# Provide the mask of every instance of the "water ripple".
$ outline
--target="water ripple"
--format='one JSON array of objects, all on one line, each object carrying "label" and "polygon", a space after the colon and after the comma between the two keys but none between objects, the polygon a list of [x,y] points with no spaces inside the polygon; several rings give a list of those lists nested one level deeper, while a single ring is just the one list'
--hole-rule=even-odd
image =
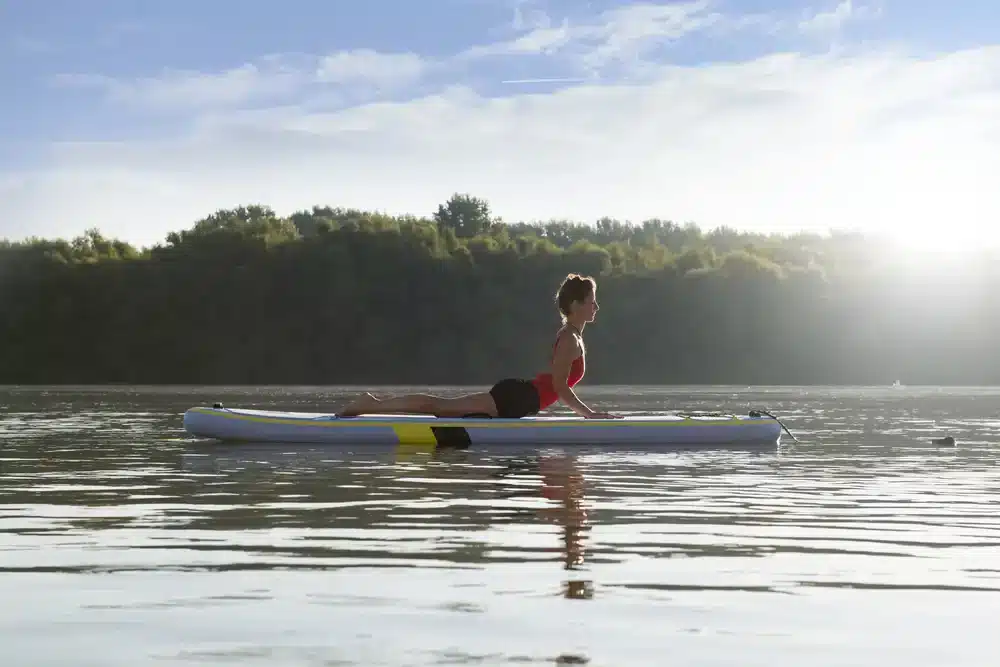
[{"label": "water ripple", "polygon": [[[110,650],[100,664],[516,664],[661,664],[657,649],[668,635],[673,654],[696,664],[774,664],[822,644],[817,664],[975,664],[992,634],[982,600],[1000,590],[1000,521],[994,502],[1000,479],[995,453],[1000,393],[983,390],[966,398],[935,391],[693,389],[683,400],[685,409],[735,409],[767,403],[802,441],[768,449],[598,450],[586,446],[509,454],[501,450],[459,452],[433,457],[303,446],[233,447],[194,445],[183,436],[178,417],[188,405],[214,400],[303,410],[330,403],[330,397],[292,389],[257,397],[242,388],[208,397],[195,390],[119,389],[9,390],[2,400],[9,408],[0,426],[0,585],[10,611],[0,612],[0,657],[10,664],[68,664],[93,641],[120,637],[125,628],[147,628]],[[643,389],[617,405],[622,411],[676,408],[677,395]],[[956,447],[935,446],[932,438],[953,434]],[[919,628],[900,640],[903,617]],[[41,647],[32,641],[51,635],[62,638]]]}]

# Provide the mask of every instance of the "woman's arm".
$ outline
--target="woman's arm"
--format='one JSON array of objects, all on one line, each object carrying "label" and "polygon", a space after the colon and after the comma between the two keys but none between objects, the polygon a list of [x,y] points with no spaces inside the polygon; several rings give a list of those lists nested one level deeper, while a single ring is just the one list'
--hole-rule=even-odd
[{"label": "woman's arm", "polygon": [[573,360],[582,353],[582,347],[577,337],[568,333],[560,336],[555,349],[551,364],[551,371],[554,389],[561,401],[577,414],[586,418],[593,418],[599,415],[581,401],[572,388],[568,386],[568,378]]}]

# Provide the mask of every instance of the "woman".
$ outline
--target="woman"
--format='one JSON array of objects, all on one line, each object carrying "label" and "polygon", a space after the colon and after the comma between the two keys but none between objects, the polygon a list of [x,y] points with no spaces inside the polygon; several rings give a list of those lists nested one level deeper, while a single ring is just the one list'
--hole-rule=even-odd
[{"label": "woman", "polygon": [[518,418],[535,414],[560,400],[577,414],[586,418],[621,418],[615,415],[594,411],[582,402],[572,389],[585,374],[585,351],[582,334],[586,323],[593,321],[599,309],[596,298],[596,283],[593,278],[570,273],[557,291],[556,300],[563,324],[558,332],[548,372],[539,373],[534,379],[509,378],[499,381],[489,391],[450,398],[423,394],[412,394],[386,399],[380,399],[367,392],[339,413],[339,417],[351,417],[366,413],[388,414],[393,413],[427,414],[439,417],[460,417],[480,415],[504,418]]}]

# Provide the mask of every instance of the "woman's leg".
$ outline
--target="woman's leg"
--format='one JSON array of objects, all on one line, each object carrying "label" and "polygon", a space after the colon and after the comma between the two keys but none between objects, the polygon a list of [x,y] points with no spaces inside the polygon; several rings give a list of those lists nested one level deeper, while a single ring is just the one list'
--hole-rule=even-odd
[{"label": "woman's leg", "polygon": [[420,393],[404,395],[386,399],[380,399],[367,392],[336,414],[341,417],[351,417],[366,413],[393,414],[423,414],[441,417],[460,417],[471,414],[487,414],[496,418],[497,409],[492,396],[487,392],[476,393],[455,397],[443,397]]}]

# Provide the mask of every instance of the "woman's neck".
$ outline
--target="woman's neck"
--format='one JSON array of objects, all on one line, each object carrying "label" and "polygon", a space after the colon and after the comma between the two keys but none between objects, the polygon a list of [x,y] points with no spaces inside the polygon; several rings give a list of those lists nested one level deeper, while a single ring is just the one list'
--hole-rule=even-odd
[{"label": "woman's neck", "polygon": [[567,319],[566,326],[573,328],[579,335],[582,335],[585,324],[585,322],[578,322],[571,319]]}]

